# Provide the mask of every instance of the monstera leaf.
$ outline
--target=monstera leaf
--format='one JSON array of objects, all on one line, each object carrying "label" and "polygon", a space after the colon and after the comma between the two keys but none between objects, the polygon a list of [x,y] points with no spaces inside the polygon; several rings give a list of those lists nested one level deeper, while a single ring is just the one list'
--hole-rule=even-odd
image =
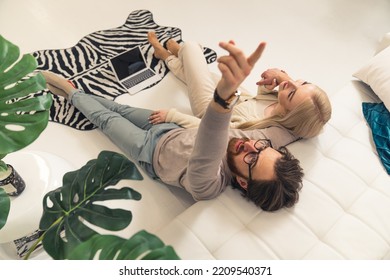
[{"label": "monstera leaf", "polygon": [[88,226],[85,221],[95,226],[108,230],[115,231],[123,229],[127,227],[131,221],[132,217],[132,212],[122,209],[112,209],[105,206],[100,202],[117,199],[128,199],[141,200],[141,195],[129,187],[123,187],[119,189],[113,187],[122,179],[142,180],[143,178],[134,163],[130,161],[124,156],[115,152],[103,151],[98,156],[98,158],[90,161],[79,170],[67,173],[63,176],[63,186],[46,194],[43,200],[43,214],[40,221],[40,229],[46,231],[41,237],[44,249],[53,259],[66,259],[68,254],[73,250],[75,246],[97,234],[97,232]]},{"label": "monstera leaf", "polygon": [[[6,40],[0,34],[0,172],[6,171],[8,167],[2,159],[9,153],[22,149],[34,141],[47,126],[49,115],[49,111],[52,101],[51,95],[40,95],[36,96],[33,94],[45,88],[46,83],[44,78],[41,74],[35,75],[31,75],[38,65],[32,55],[24,55],[20,57],[19,48]],[[5,224],[9,215],[10,200],[0,188],[0,230]]]},{"label": "monstera leaf", "polygon": [[6,223],[10,208],[10,199],[8,195],[6,193],[4,189],[0,188],[0,231],[2,227],[3,228]]},{"label": "monstera leaf", "polygon": [[44,78],[40,73],[36,75],[30,75],[37,67],[36,61],[32,55],[26,54],[20,57],[20,52],[18,47],[6,40],[0,35],[0,143],[0,160],[7,154],[24,148],[35,140],[47,126],[49,116],[49,112],[52,102],[51,95],[47,94],[39,95],[33,95],[45,88],[46,83]]},{"label": "monstera leaf", "polygon": [[69,256],[69,259],[78,260],[90,260],[94,259],[107,260],[176,260],[180,259],[174,250],[171,246],[167,246],[157,237],[143,230],[137,233],[127,240],[113,235],[96,235],[87,241],[82,243],[75,248]]}]

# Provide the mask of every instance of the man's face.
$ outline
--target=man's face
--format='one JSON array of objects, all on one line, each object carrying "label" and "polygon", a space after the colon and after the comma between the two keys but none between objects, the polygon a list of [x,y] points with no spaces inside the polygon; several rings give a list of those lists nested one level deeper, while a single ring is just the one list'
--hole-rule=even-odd
[{"label": "man's face", "polygon": [[236,175],[248,181],[251,174],[251,180],[271,180],[275,178],[275,173],[274,168],[276,160],[282,157],[281,153],[274,149],[254,140],[243,138],[232,138],[229,142],[227,150],[227,157],[230,170]]}]

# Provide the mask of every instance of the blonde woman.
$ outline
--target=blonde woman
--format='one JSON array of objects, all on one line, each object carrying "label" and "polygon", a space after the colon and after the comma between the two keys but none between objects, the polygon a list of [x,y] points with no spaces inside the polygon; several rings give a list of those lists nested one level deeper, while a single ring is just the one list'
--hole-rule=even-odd
[{"label": "blonde woman", "polygon": [[[310,138],[318,135],[331,116],[331,105],[327,95],[322,89],[315,85],[302,80],[293,80],[285,71],[275,68],[269,69],[262,73],[262,78],[258,83],[258,92],[256,96],[252,96],[242,89],[239,104],[234,106],[231,121],[231,128],[236,128],[244,130],[260,129],[275,126],[283,127],[290,136],[297,138]],[[190,104],[194,116],[181,113],[175,109],[155,111],[150,118],[150,123],[155,124],[165,122],[173,122],[185,128],[198,126],[207,105],[213,97],[204,90],[205,95],[189,95]],[[156,58],[163,60],[174,75],[186,84],[181,52],[191,53],[202,46],[192,43],[187,43],[180,45],[174,40],[167,41],[166,48],[159,42],[155,33],[151,31],[148,35],[149,41],[154,48]],[[204,69],[205,60],[192,60],[189,66],[195,69]],[[215,84],[219,77],[210,72]]]}]

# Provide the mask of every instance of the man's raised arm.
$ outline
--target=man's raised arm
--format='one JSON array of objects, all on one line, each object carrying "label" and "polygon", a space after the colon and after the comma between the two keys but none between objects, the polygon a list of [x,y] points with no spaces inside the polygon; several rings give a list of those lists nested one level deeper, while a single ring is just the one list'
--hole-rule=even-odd
[{"label": "man's raised arm", "polygon": [[218,67],[222,74],[221,79],[218,84],[214,94],[214,98],[210,103],[201,121],[188,167],[187,172],[188,179],[191,186],[192,194],[196,199],[206,199],[215,197],[223,191],[227,184],[226,179],[220,172],[221,163],[226,153],[229,135],[228,135],[231,113],[231,109],[228,105],[239,86],[245,79],[248,76],[264,50],[265,46],[264,42],[260,43],[254,52],[248,58],[240,49],[236,47],[233,41],[219,43],[220,47],[227,51],[227,55],[218,58]]}]

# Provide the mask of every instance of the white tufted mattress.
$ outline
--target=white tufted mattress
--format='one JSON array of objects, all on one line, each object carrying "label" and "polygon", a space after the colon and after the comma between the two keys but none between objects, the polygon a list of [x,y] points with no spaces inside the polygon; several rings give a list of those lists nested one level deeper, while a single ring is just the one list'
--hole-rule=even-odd
[{"label": "white tufted mattress", "polygon": [[215,200],[198,202],[194,204],[157,232],[158,236],[173,246],[182,259],[390,259],[390,178],[382,166],[375,150],[370,131],[362,114],[361,102],[380,102],[371,90],[359,81],[350,81],[343,89],[330,96],[333,107],[333,116],[325,130],[319,137],[294,143],[288,147],[300,161],[305,171],[304,184],[298,204],[292,208],[269,213],[260,210],[241,197],[239,193],[230,188]]}]

